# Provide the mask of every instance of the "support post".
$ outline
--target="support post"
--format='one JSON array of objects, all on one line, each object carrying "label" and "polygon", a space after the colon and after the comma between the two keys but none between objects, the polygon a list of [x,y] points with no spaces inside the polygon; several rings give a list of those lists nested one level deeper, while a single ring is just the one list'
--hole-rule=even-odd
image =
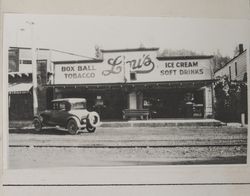
[{"label": "support post", "polygon": [[241,113],[241,126],[244,127],[245,125],[245,113]]},{"label": "support post", "polygon": [[212,118],[213,116],[213,102],[212,87],[211,85],[209,86],[204,87],[204,118]]},{"label": "support post", "polygon": [[140,91],[138,91],[137,94],[137,109],[143,109],[143,93]]},{"label": "support post", "polygon": [[133,92],[130,92],[128,96],[129,103],[128,106],[129,104],[129,109],[137,109],[137,96],[136,91],[131,91]]},{"label": "support post", "polygon": [[33,115],[37,115],[38,111],[38,106],[37,89],[37,61],[36,52],[34,34],[34,22],[27,22],[28,25],[29,23],[31,30],[31,40],[32,60],[32,75],[33,91]]}]

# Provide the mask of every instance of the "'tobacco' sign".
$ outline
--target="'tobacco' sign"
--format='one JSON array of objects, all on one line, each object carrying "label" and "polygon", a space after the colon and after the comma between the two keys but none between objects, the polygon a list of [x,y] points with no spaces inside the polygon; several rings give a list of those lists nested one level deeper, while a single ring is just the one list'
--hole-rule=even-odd
[{"label": "'tobacco' sign", "polygon": [[[158,60],[154,51],[138,51],[124,53],[126,52],[104,53],[104,60],[99,62],[77,63],[73,63],[69,64],[65,63],[55,65],[55,77],[54,84],[98,84],[109,83],[152,82],[177,81],[204,80],[208,80],[212,79],[211,64],[211,60],[208,58],[189,58],[185,60],[181,59],[167,60]],[[136,74],[136,78],[130,78],[130,72]]]},{"label": "'tobacco' sign", "polygon": [[[108,74],[108,70],[110,70],[110,66],[106,64],[100,63],[90,63],[86,64],[78,63],[74,63],[72,64],[56,64],[55,67],[55,79],[54,83],[57,84],[86,84],[107,83],[120,83],[124,81],[123,77],[124,77],[123,69],[122,68],[118,71],[116,73]],[[102,73],[106,73],[106,75],[104,74]]]}]

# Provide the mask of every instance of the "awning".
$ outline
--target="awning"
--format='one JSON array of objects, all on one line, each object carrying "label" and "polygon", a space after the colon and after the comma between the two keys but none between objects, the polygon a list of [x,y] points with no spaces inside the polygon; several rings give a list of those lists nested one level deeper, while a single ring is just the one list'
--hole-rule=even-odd
[{"label": "awning", "polygon": [[9,85],[8,92],[10,94],[24,94],[29,93],[32,87],[32,83],[21,83],[17,84]]},{"label": "awning", "polygon": [[30,72],[9,72],[8,75],[12,77],[16,77],[19,76],[20,77],[25,76],[29,77],[28,76],[33,74]]},{"label": "awning", "polygon": [[200,80],[194,81],[196,80],[184,81],[176,81],[156,82],[149,82],[119,83],[113,83],[93,84],[53,84],[43,85],[46,87],[59,88],[63,88],[63,89],[67,88],[69,89],[80,88],[92,90],[97,90],[97,89],[101,90],[112,89],[119,89],[124,88],[131,89],[129,88],[145,89],[174,89],[199,88],[209,85],[216,81],[217,80],[212,79],[210,80]]}]

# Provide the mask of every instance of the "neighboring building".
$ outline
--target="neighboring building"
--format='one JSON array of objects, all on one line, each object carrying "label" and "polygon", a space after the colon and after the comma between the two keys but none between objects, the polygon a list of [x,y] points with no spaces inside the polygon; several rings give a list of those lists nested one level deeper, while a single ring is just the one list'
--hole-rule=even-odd
[{"label": "neighboring building", "polygon": [[79,97],[83,97],[87,99],[89,109],[98,109],[102,119],[111,120],[122,120],[123,109],[136,110],[149,109],[152,113],[151,118],[211,118],[213,114],[212,85],[213,81],[212,62],[212,56],[171,56],[157,57],[158,48],[138,48],[136,49],[106,50],[101,50],[101,59],[78,61],[54,61],[54,76],[51,84],[46,87],[54,89],[54,98]]},{"label": "neighboring building", "polygon": [[242,44],[240,44],[239,47],[239,54],[233,58],[221,68],[214,73],[215,78],[226,76],[230,79],[228,80],[243,81],[247,81],[247,50],[244,50]]},{"label": "neighboring building", "polygon": [[[11,47],[9,50],[9,72],[8,76],[9,90],[8,88],[9,96],[9,120],[28,120],[33,118],[33,107],[32,84],[32,54],[30,48],[23,48]],[[37,68],[38,88],[39,86],[38,93],[39,100],[38,98],[39,109],[41,110],[46,108],[47,90],[40,88],[47,83],[49,77],[51,72],[50,67],[51,67],[50,54],[50,50],[46,49],[38,49],[37,52]]]},{"label": "neighboring building", "polygon": [[[249,51],[243,49],[243,45],[239,43],[239,53],[222,67],[214,73],[216,79],[223,79],[218,81],[218,83],[215,87],[215,94],[216,100],[215,98],[216,108],[216,115],[219,120],[230,122],[242,122],[243,124],[248,121],[248,112],[247,108],[248,103],[247,94],[247,69],[249,62],[248,55],[249,57]],[[226,88],[222,86],[226,84]],[[225,91],[226,90],[229,92],[225,93]]]},{"label": "neighboring building", "polygon": [[[9,86],[8,90],[9,96],[9,120],[28,120],[33,118],[33,107],[32,84],[32,53],[31,48],[21,47],[10,47],[8,52],[9,56],[9,60],[8,79]],[[37,65],[38,101],[38,109],[39,111],[43,110],[47,108],[48,104],[53,97],[53,89],[49,88],[44,88],[45,85],[51,83],[51,79],[53,71],[52,60],[73,59],[71,58],[79,59],[79,57],[63,53],[59,51],[47,49],[37,49],[36,53]]]}]

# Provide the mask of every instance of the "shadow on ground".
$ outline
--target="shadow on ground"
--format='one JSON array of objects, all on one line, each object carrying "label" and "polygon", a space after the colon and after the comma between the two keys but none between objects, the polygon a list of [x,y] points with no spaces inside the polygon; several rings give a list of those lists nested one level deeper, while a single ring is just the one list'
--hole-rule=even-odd
[{"label": "shadow on ground", "polygon": [[[48,128],[41,130],[43,131],[38,132],[31,128],[27,129],[17,129],[19,128],[14,129],[10,128],[9,131],[9,133],[14,134],[29,134],[46,135],[70,135],[68,131],[66,130],[54,128]],[[84,130],[80,130],[78,134],[83,134],[88,133],[88,132]]]}]

